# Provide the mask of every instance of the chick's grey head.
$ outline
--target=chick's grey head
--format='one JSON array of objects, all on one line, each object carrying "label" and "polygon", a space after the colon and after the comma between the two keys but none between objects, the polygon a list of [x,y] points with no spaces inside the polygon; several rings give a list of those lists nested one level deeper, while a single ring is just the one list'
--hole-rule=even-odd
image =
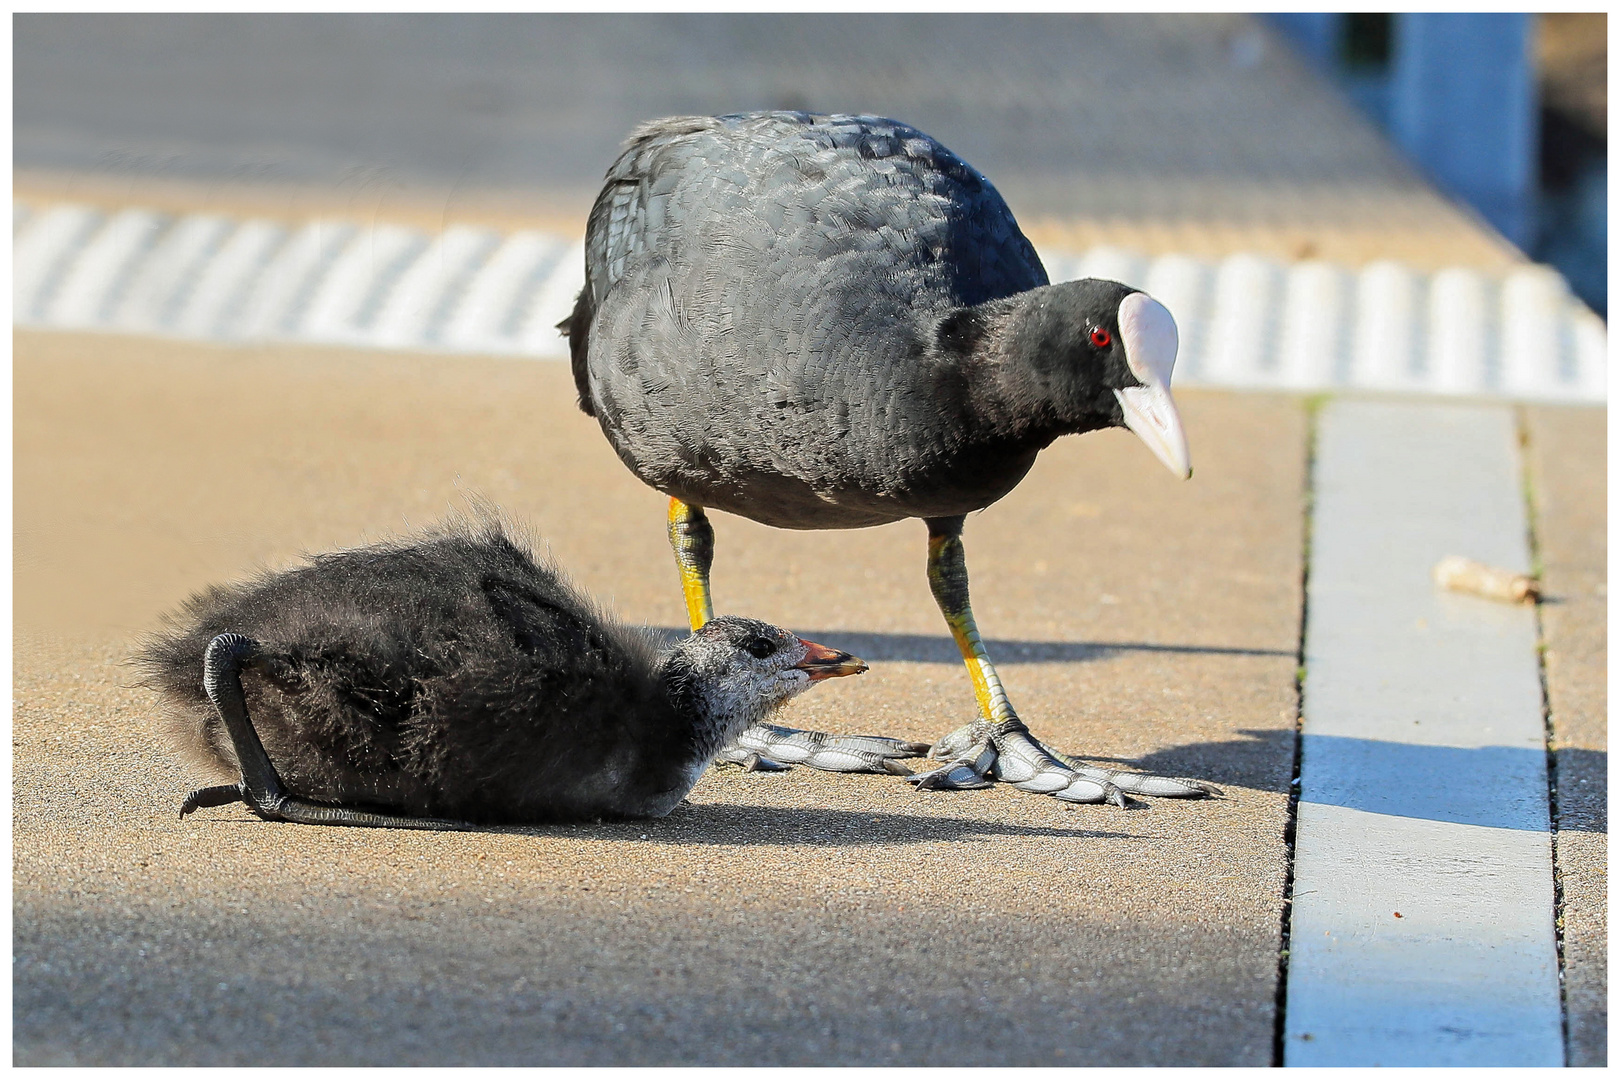
[{"label": "chick's grey head", "polygon": [[1114,281],[1084,278],[1022,293],[1011,316],[1006,349],[1008,388],[1032,414],[1049,409],[1054,427],[1078,432],[1119,425],[1133,431],[1166,467],[1182,478],[1191,473],[1184,431],[1169,388],[1180,339],[1173,316],[1163,305],[1145,293]]},{"label": "chick's grey head", "polygon": [[783,703],[824,679],[866,672],[867,664],[850,654],[811,642],[765,622],[738,616],[718,616],[675,646],[667,666],[680,684],[673,690],[710,720],[723,725],[732,733],[760,720]]}]

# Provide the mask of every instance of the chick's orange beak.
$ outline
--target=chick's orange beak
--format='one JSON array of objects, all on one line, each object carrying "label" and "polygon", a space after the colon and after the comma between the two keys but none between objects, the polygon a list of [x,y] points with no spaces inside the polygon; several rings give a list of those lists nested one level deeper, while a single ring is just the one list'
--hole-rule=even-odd
[{"label": "chick's orange beak", "polygon": [[808,673],[811,681],[815,681],[840,676],[859,674],[868,670],[868,665],[863,661],[847,653],[806,640],[799,639],[806,650],[806,656],[795,667]]}]

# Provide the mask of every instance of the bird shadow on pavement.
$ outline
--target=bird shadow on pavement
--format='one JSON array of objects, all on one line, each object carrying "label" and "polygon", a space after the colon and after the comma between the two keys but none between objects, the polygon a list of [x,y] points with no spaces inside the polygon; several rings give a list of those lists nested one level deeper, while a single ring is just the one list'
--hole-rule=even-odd
[{"label": "bird shadow on pavement", "polygon": [[[1032,663],[1097,661],[1128,653],[1152,653],[1270,657],[1296,657],[1296,650],[1221,646],[1182,645],[1134,642],[1072,642],[1008,639],[985,639],[985,647],[997,665]],[[865,632],[836,629],[794,630],[801,636],[852,653],[869,662],[961,663],[962,656],[952,637],[940,635]],[[666,646],[690,633],[685,628],[650,627]]]},{"label": "bird shadow on pavement", "polygon": [[[1341,736],[1305,735],[1301,750],[1305,801],[1387,815],[1497,828],[1542,830],[1548,826],[1533,814],[1528,818],[1498,790],[1509,778],[1544,784],[1546,753],[1540,749],[1504,746],[1448,747]],[[1084,763],[1111,765],[1160,775],[1197,777],[1222,787],[1287,793],[1293,776],[1295,732],[1287,729],[1247,730],[1239,732],[1248,738],[1168,747],[1137,758],[1075,754]],[[1555,756],[1559,778],[1591,777],[1607,782],[1607,752],[1563,747]],[[1582,806],[1559,814],[1559,830],[1605,834],[1607,830],[1606,806]],[[1449,794],[1438,798],[1424,797],[1425,792],[1450,788]]]},{"label": "bird shadow on pavement", "polygon": [[666,818],[573,825],[503,827],[491,830],[510,834],[548,836],[588,833],[595,839],[683,845],[830,847],[888,846],[1008,837],[1029,837],[1055,839],[1152,839],[1139,834],[1097,829],[1031,825],[992,820],[803,807],[787,807],[722,803],[682,804]]},{"label": "bird shadow on pavement", "polygon": [[1088,753],[1084,749],[1059,745],[1054,747],[1086,764],[1120,767],[1132,771],[1172,777],[1192,777],[1225,788],[1243,788],[1275,793],[1286,793],[1291,784],[1295,734],[1292,729],[1245,729],[1237,733],[1247,738],[1184,744],[1162,748],[1140,757],[1111,757]]}]

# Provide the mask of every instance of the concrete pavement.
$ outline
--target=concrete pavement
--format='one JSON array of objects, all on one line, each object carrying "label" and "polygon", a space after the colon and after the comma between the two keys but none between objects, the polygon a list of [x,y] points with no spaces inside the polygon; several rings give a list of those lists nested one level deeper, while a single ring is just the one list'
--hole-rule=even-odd
[{"label": "concrete pavement", "polygon": [[1523,416],[1530,498],[1537,515],[1536,539],[1547,602],[1541,606],[1552,771],[1555,788],[1555,857],[1560,898],[1568,1065],[1607,1065],[1607,655],[1606,410],[1526,408]]},{"label": "concrete pavement", "polygon": [[[563,365],[302,348],[227,349],[104,336],[16,335],[15,1051],[17,1063],[1269,1063],[1273,1054],[1299,623],[1306,420],[1302,401],[1284,396],[1182,392],[1198,477],[1177,485],[1123,432],[1059,442],[1014,495],[968,523],[976,606],[1018,705],[1061,748],[1223,784],[1228,799],[1126,812],[1064,805],[1006,789],[926,797],[884,777],[710,773],[678,814],[657,823],[410,836],[268,825],[229,808],[177,823],[173,810],[191,782],[158,739],[150,698],[121,663],[140,632],[201,584],[434,520],[477,491],[532,525],[579,580],[629,618],[673,629],[682,617],[661,529],[661,500],[625,475],[590,422],[571,408]],[[1557,790],[1554,818],[1569,1063],[1606,1061],[1603,410],[1531,408],[1522,413],[1529,488],[1548,601],[1540,608]],[[868,677],[799,700],[789,722],[931,739],[967,716],[968,689],[921,580],[921,529],[910,523],[842,534],[785,534],[721,515],[716,583],[720,609],[762,614],[873,661]]]},{"label": "concrete pavement", "polygon": [[[1013,495],[967,524],[976,609],[1020,711],[1061,749],[1220,783],[1227,798],[1132,811],[1072,806],[1006,789],[929,796],[887,777],[711,772],[680,811],[662,822],[409,835],[267,824],[229,807],[175,820],[190,778],[158,739],[150,696],[121,664],[137,635],[198,586],[440,518],[466,491],[481,492],[533,527],[580,582],[631,620],[676,627],[682,615],[657,496],[625,473],[592,423],[574,410],[563,365],[306,349],[224,349],[108,336],[16,335],[14,1051],[18,1064],[1254,1064],[1272,1061],[1299,626],[1306,422],[1300,399],[1267,395],[1182,394],[1198,476],[1177,484],[1123,431],[1059,442]],[[869,675],[800,699],[789,722],[932,739],[968,717],[972,695],[926,590],[920,524],[838,534],[779,532],[718,516],[717,606],[767,617],[873,661]]]},{"label": "concrete pavement", "polygon": [[1432,570],[1456,551],[1522,575],[1532,564],[1515,411],[1499,404],[1381,400],[1327,401],[1316,415],[1298,799],[1296,810],[1284,1064],[1307,1066],[1559,1065],[1564,1062],[1545,719],[1535,608],[1437,589]]}]

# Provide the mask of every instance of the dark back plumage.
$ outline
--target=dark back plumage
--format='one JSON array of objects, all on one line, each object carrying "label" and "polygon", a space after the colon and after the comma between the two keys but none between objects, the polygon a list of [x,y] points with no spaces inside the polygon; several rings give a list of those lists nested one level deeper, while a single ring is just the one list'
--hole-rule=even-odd
[{"label": "dark back plumage", "polygon": [[231,630],[259,641],[264,663],[241,676],[249,712],[274,766],[289,790],[312,799],[479,822],[549,820],[623,811],[623,793],[688,785],[692,725],[679,720],[663,685],[658,652],[647,633],[622,626],[603,614],[495,523],[447,527],[419,538],[315,557],[309,565],[201,592],[136,657],[169,709],[175,742],[194,761],[222,775],[238,770],[231,743],[202,689],[204,651],[214,636]]},{"label": "dark back plumage", "polygon": [[[596,416],[625,463],[650,485],[691,503],[719,507],[784,527],[847,527],[976,508],[1006,493],[1028,469],[1039,447],[974,428],[972,350],[982,329],[962,313],[1048,284],[1041,262],[989,180],[933,139],[902,123],[875,117],[775,113],[665,119],[639,127],[610,171],[587,225],[586,285],[567,326],[581,406]],[[964,473],[964,449],[979,455]]]}]

